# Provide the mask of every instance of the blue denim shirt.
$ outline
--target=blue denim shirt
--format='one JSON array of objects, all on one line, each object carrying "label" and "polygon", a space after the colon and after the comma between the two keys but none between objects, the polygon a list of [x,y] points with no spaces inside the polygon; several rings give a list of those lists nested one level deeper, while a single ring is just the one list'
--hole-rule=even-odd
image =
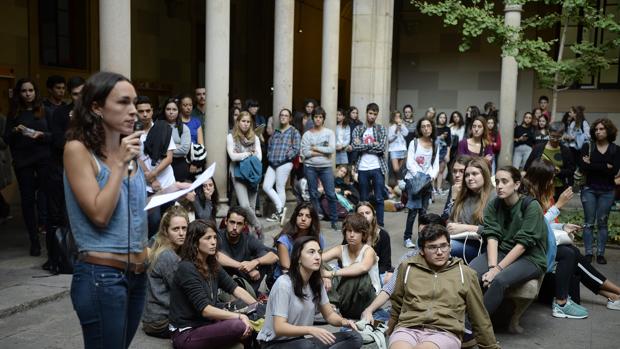
[{"label": "blue denim shirt", "polygon": [[[65,173],[63,177],[67,211],[71,227],[79,252],[92,251],[118,253],[127,253],[127,244],[128,234],[130,237],[130,252],[142,252],[147,244],[147,214],[144,210],[146,203],[146,181],[143,173],[138,165],[138,172],[133,176],[124,178],[120,187],[121,192],[115,210],[106,227],[99,227],[92,223],[80,207],[68,181]],[[97,163],[99,169],[96,179],[100,188],[103,188],[109,179],[110,171],[106,164],[93,155]],[[128,222],[130,222],[130,235],[128,231]],[[128,186],[131,196],[128,195]],[[130,212],[128,217],[128,205]]]}]

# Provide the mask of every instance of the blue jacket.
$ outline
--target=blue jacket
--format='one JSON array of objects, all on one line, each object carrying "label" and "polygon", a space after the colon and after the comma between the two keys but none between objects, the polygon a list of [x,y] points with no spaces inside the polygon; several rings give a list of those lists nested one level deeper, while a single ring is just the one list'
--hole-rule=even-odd
[{"label": "blue jacket", "polygon": [[253,190],[257,190],[259,184],[262,176],[262,164],[260,160],[255,156],[250,156],[240,162],[234,169],[234,175],[236,179],[245,183],[249,188]]}]

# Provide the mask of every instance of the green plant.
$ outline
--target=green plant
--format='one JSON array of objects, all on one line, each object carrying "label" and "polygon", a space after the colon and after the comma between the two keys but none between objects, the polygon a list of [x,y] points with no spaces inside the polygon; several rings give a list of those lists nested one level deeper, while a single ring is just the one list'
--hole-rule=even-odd
[{"label": "green plant", "polygon": [[[620,212],[616,211],[612,211],[609,217],[608,224],[608,229],[609,233],[608,238],[608,242],[620,243]],[[582,225],[584,222],[584,216],[582,210],[563,210],[559,218],[560,223],[570,223]],[[582,240],[581,234],[577,234],[576,237],[577,240]]]}]

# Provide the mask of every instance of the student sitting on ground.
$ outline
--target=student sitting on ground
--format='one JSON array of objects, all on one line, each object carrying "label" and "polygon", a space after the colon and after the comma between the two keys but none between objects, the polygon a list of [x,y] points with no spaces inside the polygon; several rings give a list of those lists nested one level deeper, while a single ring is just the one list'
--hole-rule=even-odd
[{"label": "student sitting on ground", "polygon": [[210,221],[196,220],[189,225],[185,242],[181,248],[180,255],[182,260],[179,264],[170,293],[170,321],[173,347],[178,349],[206,347],[221,348],[228,347],[239,343],[249,337],[252,329],[247,316],[218,308],[217,303],[217,295],[220,289],[233,295],[249,305],[257,301],[247,292],[238,286],[219,264],[217,260],[217,228],[214,222]]},{"label": "student sitting on ground", "polygon": [[255,295],[258,295],[258,289],[262,281],[267,275],[271,273],[272,268],[278,259],[277,255],[251,234],[247,234],[241,233],[246,224],[246,210],[240,207],[231,207],[228,212],[225,221],[225,231],[218,231],[218,243],[219,249],[218,256],[218,260],[225,269],[231,275],[235,275],[244,279],[251,285]]},{"label": "student sitting on ground", "polygon": [[318,215],[312,204],[308,202],[302,202],[296,206],[291,216],[289,221],[283,229],[281,233],[274,238],[274,246],[277,250],[278,262],[275,267],[274,272],[274,278],[277,278],[283,274],[287,273],[290,266],[291,254],[295,240],[303,236],[315,236],[319,241],[322,249],[326,247],[323,237],[320,232],[320,224]]},{"label": "student sitting on ground", "polygon": [[392,276],[394,269],[391,263],[391,247],[390,236],[388,232],[377,224],[376,212],[373,206],[369,202],[363,201],[356,206],[355,212],[363,215],[367,220],[370,226],[367,244],[373,248],[379,259],[378,263],[381,283],[383,286]]},{"label": "student sitting on ground", "polygon": [[282,349],[336,348],[347,349],[359,348],[363,345],[361,337],[356,331],[340,332],[332,333],[324,328],[313,326],[315,312],[318,308],[323,316],[330,325],[339,327],[343,326],[355,328],[353,322],[342,317],[335,312],[328,299],[326,290],[321,280],[321,249],[318,239],[314,236],[303,236],[296,240],[292,251],[291,260],[292,267],[287,274],[277,279],[271,291],[267,305],[264,325],[257,337],[263,349],[277,348]]},{"label": "student sitting on ground", "polygon": [[[461,339],[465,330],[464,321],[466,313],[471,322],[478,345],[482,348],[498,348],[489,316],[482,303],[482,294],[475,271],[463,264],[460,258],[450,257],[450,237],[446,227],[433,224],[426,227],[420,232],[418,242],[420,253],[400,265],[395,290],[391,297],[392,307],[388,331],[395,329],[390,336],[389,349],[417,349],[430,348],[453,349],[461,348]],[[430,309],[434,315],[429,316]]]},{"label": "student sitting on ground", "polygon": [[[361,319],[365,320],[369,323],[372,323],[373,318],[376,311],[383,307],[393,293],[398,275],[398,267],[397,267],[388,282],[384,284],[381,290],[371,304],[367,306],[365,310],[362,312]],[[422,231],[428,224],[437,224],[444,225],[445,223],[439,215],[430,213],[422,214],[418,219],[418,231]],[[407,251],[399,260],[398,265],[399,266],[405,261],[418,254],[419,250],[416,248]]]},{"label": "student sitting on ground", "polygon": [[322,270],[322,274],[326,288],[331,291],[333,279],[339,276],[334,290],[339,303],[339,310],[344,316],[359,318],[364,308],[370,304],[380,290],[381,286],[379,277],[378,258],[374,250],[367,244],[370,236],[370,225],[363,215],[355,213],[347,216],[344,222],[342,232],[347,244],[334,247],[323,253],[323,259],[326,263],[336,258],[343,268],[331,270]]},{"label": "student sitting on ground", "polygon": [[169,322],[169,312],[170,290],[180,258],[177,254],[185,239],[189,222],[187,212],[179,206],[172,206],[166,211],[161,220],[159,231],[155,236],[155,240],[149,254],[149,268],[147,274],[147,298],[144,313],[142,318],[143,330],[147,335],[162,338],[170,338],[171,333],[168,328]]}]

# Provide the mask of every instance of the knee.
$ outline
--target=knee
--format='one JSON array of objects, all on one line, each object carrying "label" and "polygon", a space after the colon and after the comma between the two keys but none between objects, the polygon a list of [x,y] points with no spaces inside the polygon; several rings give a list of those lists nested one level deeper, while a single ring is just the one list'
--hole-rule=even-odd
[{"label": "knee", "polygon": [[234,320],[230,320],[230,325],[229,323],[231,335],[232,334],[237,335],[240,337],[245,333],[246,326],[244,322],[242,320],[238,319],[232,319]]}]

